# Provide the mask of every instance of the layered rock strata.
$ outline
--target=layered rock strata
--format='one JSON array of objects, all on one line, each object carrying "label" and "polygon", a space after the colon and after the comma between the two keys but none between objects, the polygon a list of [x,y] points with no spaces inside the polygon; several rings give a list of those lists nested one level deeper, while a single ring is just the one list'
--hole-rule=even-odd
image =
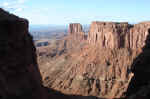
[{"label": "layered rock strata", "polygon": [[69,27],[68,32],[71,37],[72,35],[74,39],[77,40],[84,40],[85,33],[83,32],[83,28],[81,24],[77,23],[73,23],[69,24]]},{"label": "layered rock strata", "polygon": [[150,22],[141,22],[143,23],[136,24],[133,26],[134,27],[130,29],[129,39],[128,43],[129,41],[129,45],[131,49],[136,49],[143,48],[145,45],[146,44],[145,41],[150,32]]},{"label": "layered rock strata", "polygon": [[148,32],[150,28],[150,22],[145,22],[133,25],[131,25],[127,23],[123,23],[105,22],[93,22],[91,25],[90,30],[88,36],[88,41],[91,45],[92,44],[99,46],[103,48],[108,48],[112,49],[125,48],[136,49],[141,48],[145,45],[145,41],[148,34]]},{"label": "layered rock strata", "polygon": [[98,46],[107,48],[111,48],[111,49],[124,47],[125,45],[126,34],[130,33],[129,32],[130,25],[127,23],[121,23],[105,22],[93,22],[91,25],[89,34],[88,35],[88,39],[89,43],[94,44],[98,44]]},{"label": "layered rock strata", "polygon": [[[145,22],[133,25],[126,23],[102,22],[93,22],[90,29],[88,36],[88,40],[79,40],[80,36],[76,36],[76,34],[80,34],[82,31],[81,25],[74,24],[70,25],[68,38],[65,42],[64,45],[67,50],[65,50],[65,54],[60,54],[59,58],[55,58],[54,61],[47,62],[46,64],[42,63],[44,70],[43,68],[44,85],[67,94],[71,94],[85,96],[95,96],[99,98],[112,99],[120,98],[124,98],[126,91],[131,90],[128,87],[130,82],[131,86],[138,83],[142,84],[150,81],[148,80],[142,81],[142,76],[138,78],[137,83],[133,79],[136,74],[136,78],[140,75],[139,71],[143,73],[144,75],[149,73],[145,73],[146,69],[142,68],[140,61],[138,72],[133,70],[133,64],[136,63],[134,59],[143,51],[145,51],[141,49],[146,45],[145,41],[150,33],[149,26],[149,22]],[[132,89],[129,93],[133,94],[134,92]],[[136,89],[140,90],[140,88],[134,88]],[[84,43],[88,41],[88,44]],[[138,87],[142,87],[139,84]],[[137,64],[134,68],[136,68]],[[147,69],[149,72],[148,68]]]}]

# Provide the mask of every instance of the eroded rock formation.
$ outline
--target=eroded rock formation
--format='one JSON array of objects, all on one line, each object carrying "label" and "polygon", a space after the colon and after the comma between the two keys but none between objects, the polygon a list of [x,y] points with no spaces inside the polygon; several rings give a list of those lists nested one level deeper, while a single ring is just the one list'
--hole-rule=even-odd
[{"label": "eroded rock formation", "polygon": [[[143,46],[146,44],[145,41],[147,37],[150,32],[149,27],[149,22],[146,22],[134,25],[131,25],[127,23],[102,22],[93,22],[91,26],[90,31],[88,35],[88,40],[78,40],[78,36],[75,35],[79,33],[83,30],[79,26],[71,25],[70,32],[67,37],[71,37],[65,41],[64,45],[69,46],[69,47],[66,47],[65,54],[61,54],[58,58],[53,58],[55,60],[44,63],[43,61],[42,64],[41,70],[43,73],[44,81],[44,85],[48,87],[59,91],[63,93],[70,94],[85,96],[95,96],[99,98],[107,98],[105,99],[114,98],[124,98],[126,92],[128,88],[130,81],[133,82],[134,75],[136,75],[132,70],[133,64],[135,60],[134,60],[142,51]],[[134,93],[131,89],[132,95]],[[144,80],[139,83],[145,82]],[[88,44],[84,43],[88,41]],[[142,78],[140,76],[140,81]],[[138,67],[142,67],[141,65]],[[139,71],[138,75],[140,75]],[[70,45],[71,47],[69,50]]]},{"label": "eroded rock formation", "polygon": [[146,38],[145,44],[143,48],[142,49],[142,53],[139,54],[134,60],[131,67],[132,67],[131,70],[134,74],[134,75],[131,81],[130,82],[128,89],[126,93],[127,93],[128,99],[149,99],[150,95],[150,82],[149,84],[150,80],[149,77],[146,76],[150,75],[150,67],[149,69],[150,60],[149,62],[150,56],[150,31],[148,31],[148,36]]},{"label": "eroded rock formation", "polygon": [[129,38],[129,42],[128,40],[131,49],[136,49],[143,48],[145,45],[145,41],[148,35],[148,33],[150,29],[150,22],[141,22],[143,23],[136,24],[132,27],[134,28],[131,28]]},{"label": "eroded rock formation", "polygon": [[68,32],[71,34],[83,32],[82,27],[80,23],[71,23],[70,25],[69,23],[69,28]]},{"label": "eroded rock formation", "polygon": [[33,44],[32,38],[28,31],[28,21],[25,19],[23,19],[8,13],[1,9],[0,10],[0,61],[0,99],[47,99],[45,94],[44,89],[42,86],[41,76],[38,67],[36,58],[36,54],[35,52],[36,50]]},{"label": "eroded rock formation", "polygon": [[88,39],[89,43],[96,44],[101,47],[109,48],[113,49],[115,48],[119,48],[127,46],[128,45],[125,45],[126,36],[129,32],[129,28],[132,26],[127,23],[122,23],[106,22],[93,22],[91,25],[89,34],[88,35]]},{"label": "eroded rock formation", "polygon": [[[147,55],[149,52],[149,46],[144,46],[149,44],[149,38],[146,37],[150,34],[150,23],[146,22],[138,24],[132,26],[127,23],[99,22],[93,22],[91,26],[90,31],[88,37],[89,44],[83,43],[86,42],[84,38],[85,35],[80,24],[70,24],[69,29],[69,34],[68,38],[64,39],[62,46],[58,47],[56,46],[57,50],[55,53],[59,53],[59,57],[54,57],[56,58],[51,60],[47,59],[45,60],[49,62],[42,63],[41,69],[44,79],[44,85],[46,86],[70,95],[89,96],[90,99],[97,98],[123,98],[124,92],[129,91],[128,95],[131,99],[135,99],[142,95],[145,91],[148,98],[149,96],[149,78],[143,78],[149,74],[149,55]],[[36,58],[35,47],[34,47],[31,35],[28,32],[28,21],[8,13],[0,9],[0,61],[0,99],[47,99],[47,96],[45,90],[42,86],[41,76],[38,67]],[[143,54],[141,54],[134,60],[135,57],[140,53],[138,49],[141,49],[144,45]],[[62,97],[57,94],[53,96],[50,89],[50,97],[57,98],[54,96]],[[128,88],[130,82],[130,86],[138,87],[136,88]],[[97,46],[88,46],[92,44]],[[76,99],[74,96],[70,99]],[[133,95],[135,92],[137,96]],[[66,99],[67,95],[63,98]],[[134,97],[136,98],[132,98],[132,94]],[[95,97],[90,97],[91,96],[97,96]]]},{"label": "eroded rock formation", "polygon": [[73,39],[76,40],[81,41],[79,40],[84,40],[85,33],[83,32],[83,28],[81,24],[77,23],[73,23],[69,24],[69,27],[68,32],[70,36],[73,36]]},{"label": "eroded rock formation", "polygon": [[148,34],[148,31],[150,27],[150,22],[145,22],[133,25],[131,25],[127,23],[123,23],[105,22],[93,22],[91,25],[90,31],[88,35],[88,40],[90,44],[94,44],[101,47],[106,48],[116,49],[119,48],[125,48],[136,49],[141,48],[145,45],[145,41]]}]

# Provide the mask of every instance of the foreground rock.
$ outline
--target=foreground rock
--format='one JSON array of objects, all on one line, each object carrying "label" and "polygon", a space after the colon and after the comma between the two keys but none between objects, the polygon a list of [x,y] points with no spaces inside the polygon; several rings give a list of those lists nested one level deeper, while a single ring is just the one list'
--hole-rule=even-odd
[{"label": "foreground rock", "polygon": [[1,9],[0,10],[0,58],[0,99],[47,99],[46,96],[44,89],[42,86],[42,80],[38,67],[36,59],[36,54],[35,52],[36,50],[33,44],[32,38],[28,31],[28,21],[26,20],[10,14]]}]

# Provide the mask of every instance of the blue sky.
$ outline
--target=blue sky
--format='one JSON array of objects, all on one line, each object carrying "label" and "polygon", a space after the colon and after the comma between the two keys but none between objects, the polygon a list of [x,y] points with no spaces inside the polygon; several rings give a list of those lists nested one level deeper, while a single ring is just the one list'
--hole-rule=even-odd
[{"label": "blue sky", "polygon": [[131,23],[135,23],[143,21],[149,21],[150,19],[150,0],[0,0],[0,6],[10,12],[20,16],[21,17],[27,18],[30,22],[30,24],[55,24],[59,25],[66,24],[73,22],[85,24],[89,24],[93,21],[113,21],[122,22],[127,21]]}]

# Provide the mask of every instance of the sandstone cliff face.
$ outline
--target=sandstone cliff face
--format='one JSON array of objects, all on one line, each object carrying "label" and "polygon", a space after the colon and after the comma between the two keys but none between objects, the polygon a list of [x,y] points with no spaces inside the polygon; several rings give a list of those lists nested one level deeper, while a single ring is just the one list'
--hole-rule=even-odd
[{"label": "sandstone cliff face", "polygon": [[93,22],[91,25],[89,34],[88,35],[88,39],[89,43],[93,44],[97,44],[95,45],[106,48],[111,48],[111,49],[124,47],[126,46],[125,43],[126,36],[129,32],[130,25],[127,23],[121,23],[105,22]]},{"label": "sandstone cliff face", "polygon": [[46,99],[44,94],[44,90],[42,87],[41,76],[38,67],[36,59],[36,54],[35,52],[36,50],[33,44],[32,38],[28,31],[28,21],[26,20],[10,14],[1,9],[0,10],[0,47],[0,74],[0,99]]},{"label": "sandstone cliff face", "polygon": [[[93,22],[91,26],[90,31],[88,35],[88,45],[85,40],[80,40],[74,38],[78,36],[73,35],[79,33],[80,29],[70,31],[74,31],[69,34],[68,39],[66,39],[64,44],[67,49],[65,53],[60,55],[59,57],[55,58],[51,61],[46,62],[42,62],[41,70],[43,74],[44,80],[44,85],[67,94],[71,94],[85,96],[95,96],[99,98],[107,98],[105,99],[114,98],[123,98],[124,94],[127,90],[130,82],[134,82],[131,79],[135,78],[136,73],[132,71],[134,60],[142,51],[142,47],[146,44],[145,41],[147,37],[150,32],[149,27],[149,23],[147,22],[142,23],[134,25],[131,25],[127,23],[123,23],[101,22]],[[145,81],[141,81],[140,83],[145,83]],[[139,73],[138,71],[138,75],[142,75]],[[141,78],[138,80],[142,80],[142,76]],[[141,68],[139,70],[143,67],[140,65]],[[132,93],[134,93],[131,89]],[[75,41],[74,43],[73,38]]]},{"label": "sandstone cliff face", "polygon": [[134,25],[133,26],[127,23],[121,23],[103,22],[93,22],[91,25],[90,31],[88,35],[88,40],[90,44],[93,44],[99,46],[103,48],[117,49],[118,48],[126,48],[135,49],[142,48],[145,44],[146,37],[147,37],[150,26],[150,24],[149,22],[145,22]]},{"label": "sandstone cliff face", "polygon": [[70,25],[69,23],[69,28],[68,32],[71,34],[83,32],[82,27],[80,23],[71,23]]},{"label": "sandstone cliff face", "polygon": [[78,23],[72,23],[68,25],[70,26],[69,27],[68,31],[69,35],[73,37],[72,39],[77,40],[79,41],[84,40],[85,33],[83,31],[82,25]]},{"label": "sandstone cliff face", "polygon": [[150,32],[150,22],[142,22],[144,23],[135,24],[133,28],[131,28],[129,36],[129,44],[131,49],[136,49],[143,48],[145,44],[145,41],[147,37]]},{"label": "sandstone cliff face", "polygon": [[68,54],[68,52],[72,52],[78,50],[79,50],[87,43],[86,40],[86,36],[84,32],[83,33],[82,25],[78,23],[71,23],[70,25],[69,23],[68,34],[65,38],[64,37],[62,41],[60,41],[58,45],[59,46],[58,49],[59,49],[58,53],[61,49],[61,52],[66,52],[66,50]]},{"label": "sandstone cliff face", "polygon": [[131,81],[130,82],[127,92],[128,99],[149,99],[150,95],[150,82],[149,84],[150,80],[148,76],[147,78],[147,75],[150,75],[150,67],[149,69],[150,60],[149,62],[150,56],[150,32],[149,30],[148,36],[146,38],[145,44],[143,48],[142,49],[142,53],[139,54],[134,60],[131,66],[132,67],[131,70],[134,74],[134,75]]}]

